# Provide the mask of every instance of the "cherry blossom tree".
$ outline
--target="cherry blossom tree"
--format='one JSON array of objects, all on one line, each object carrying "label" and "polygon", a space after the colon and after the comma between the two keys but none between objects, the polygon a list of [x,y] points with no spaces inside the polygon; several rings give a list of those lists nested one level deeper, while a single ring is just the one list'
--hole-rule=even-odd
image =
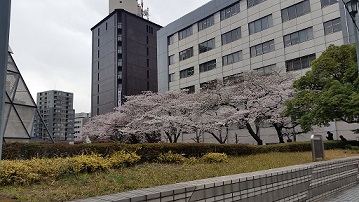
[{"label": "cherry blossom tree", "polygon": [[[246,128],[250,134],[256,141],[259,145],[264,144],[260,138],[259,129],[261,124],[276,124],[282,122],[284,118],[279,114],[283,109],[283,102],[293,94],[291,86],[295,78],[291,75],[273,71],[272,74],[264,76],[259,73],[254,71],[243,73],[235,80],[239,80],[242,82],[226,83],[219,81],[214,89],[208,89],[203,92],[209,96],[203,96],[202,107],[203,110],[202,115],[214,110],[218,113],[224,114],[223,119],[219,118],[220,122],[219,123],[224,126],[235,125],[239,128]],[[212,100],[208,98],[212,96]],[[254,125],[255,129],[251,126]]]},{"label": "cherry blossom tree", "polygon": [[[127,96],[127,101],[118,111],[104,115],[94,117],[84,129],[91,136],[121,140],[126,140],[133,143],[150,141],[148,140],[157,138],[161,133],[170,143],[176,143],[182,133],[196,133],[200,135],[204,133],[209,133],[221,144],[225,143],[228,139],[228,131],[229,127],[234,126],[241,128],[246,128],[259,145],[263,144],[259,132],[260,125],[269,124],[275,127],[279,138],[283,137],[282,129],[286,127],[287,118],[281,116],[280,113],[283,109],[283,102],[290,97],[293,93],[291,86],[294,80],[293,76],[274,71],[272,74],[264,76],[254,71],[250,71],[242,74],[232,82],[225,82],[222,80],[216,80],[215,85],[194,94],[190,94],[185,91],[173,91],[162,93],[144,92],[143,94],[132,96]],[[283,138],[279,140],[283,143]],[[199,137],[195,138],[198,142]]]},{"label": "cherry blossom tree", "polygon": [[144,132],[150,133],[154,132],[163,134],[169,142],[174,143],[178,141],[178,139],[183,132],[195,132],[195,127],[191,119],[197,102],[190,98],[193,96],[183,91],[172,91],[164,93],[155,93],[147,92],[142,95],[133,96],[129,96],[125,105],[121,108],[121,112],[132,116],[131,120],[124,130],[127,132],[132,131],[133,133]]}]

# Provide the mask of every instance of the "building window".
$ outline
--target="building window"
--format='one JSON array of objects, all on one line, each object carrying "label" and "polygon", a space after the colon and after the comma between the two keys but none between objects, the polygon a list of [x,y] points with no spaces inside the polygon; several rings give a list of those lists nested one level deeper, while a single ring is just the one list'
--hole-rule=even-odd
[{"label": "building window", "polygon": [[99,71],[100,64],[99,60],[98,62],[97,60],[97,68]]},{"label": "building window", "polygon": [[276,68],[276,64],[272,64],[272,65],[265,66],[257,69],[254,69],[261,75],[268,75],[272,74],[273,70]]},{"label": "building window", "polygon": [[98,50],[97,53],[98,59],[100,56],[100,50]]},{"label": "building window", "polygon": [[238,2],[220,11],[220,17],[221,21],[231,17],[239,13],[240,11],[240,3]]},{"label": "building window", "polygon": [[290,60],[286,61],[286,70],[287,72],[291,71],[302,70],[300,69],[310,68],[311,66],[311,62],[316,59],[315,53],[310,55],[305,56],[298,58],[297,58]]},{"label": "building window", "polygon": [[147,59],[147,67],[150,67],[150,61],[151,60]]},{"label": "building window", "polygon": [[100,78],[100,74],[98,72],[97,77],[97,81],[101,80],[98,78]]},{"label": "building window", "polygon": [[201,90],[207,90],[212,89],[212,90],[216,89],[217,84],[217,80],[212,80],[210,81],[205,82],[201,83],[200,82],[200,86]]},{"label": "building window", "polygon": [[107,31],[108,29],[108,23],[106,21],[105,28]]},{"label": "building window", "polygon": [[150,37],[146,36],[146,44],[149,44],[149,38]]},{"label": "building window", "polygon": [[150,85],[148,81],[147,84],[147,90],[150,90]]},{"label": "building window", "polygon": [[97,85],[97,93],[99,93],[100,89],[100,85],[98,83]]},{"label": "building window", "polygon": [[267,0],[247,0],[247,7],[249,8],[259,4]]},{"label": "building window", "polygon": [[242,60],[242,51],[238,51],[238,52],[233,53],[222,57],[222,62],[223,66],[229,65],[240,61]]},{"label": "building window", "polygon": [[147,46],[146,51],[147,56],[149,56],[149,48]]},{"label": "building window", "polygon": [[168,45],[170,45],[174,43],[174,34],[169,36],[168,35],[167,41],[168,39]]},{"label": "building window", "polygon": [[174,55],[170,55],[172,56],[168,56],[168,64],[171,65],[175,63],[174,60]]},{"label": "building window", "polygon": [[237,40],[241,38],[241,28],[239,28],[241,27],[237,28],[221,35],[222,45],[224,45],[232,42]]},{"label": "building window", "polygon": [[209,71],[216,68],[216,60],[212,60],[207,62],[206,62],[199,65],[199,69],[200,73],[203,72]]},{"label": "building window", "polygon": [[204,30],[205,29],[213,25],[214,25],[214,15],[212,15],[198,22],[198,31]]},{"label": "building window", "polygon": [[178,32],[179,41],[180,40],[181,40],[190,36],[193,34],[193,27],[191,26],[189,27],[188,27]]},{"label": "building window", "polygon": [[338,0],[321,0],[321,4],[323,8],[324,7],[337,3],[338,3]]},{"label": "building window", "polygon": [[173,73],[171,74],[169,74],[169,82],[173,82],[175,79],[174,78],[175,74]]},{"label": "building window", "polygon": [[195,86],[193,85],[191,86],[190,86],[180,89],[182,90],[186,90],[188,94],[189,93],[194,93],[195,91]]},{"label": "building window", "polygon": [[98,38],[97,42],[99,43],[97,43],[99,48],[100,44],[100,38]]},{"label": "building window", "polygon": [[96,109],[96,114],[99,115],[99,108]]},{"label": "building window", "polygon": [[250,47],[250,53],[251,57],[253,57],[268,53],[269,52],[271,52],[275,50],[275,47],[274,40],[271,40],[266,42]]},{"label": "building window", "polygon": [[180,79],[192,76],[193,74],[194,76],[194,67],[191,67],[184,70],[181,70],[180,73]]},{"label": "building window", "polygon": [[199,45],[199,53],[203,53],[211,50],[215,48],[215,38],[213,38],[200,44]]},{"label": "building window", "polygon": [[100,36],[100,28],[98,28],[98,36]]},{"label": "building window", "polygon": [[286,8],[281,10],[282,18],[282,22],[285,22],[296,18],[304,15],[311,12],[310,5],[310,1],[308,0],[306,0],[301,2]]},{"label": "building window", "polygon": [[301,43],[309,40],[313,39],[313,29],[314,28],[310,27],[305,29],[286,35],[283,38],[285,48],[286,47]]},{"label": "building window", "polygon": [[323,23],[325,35],[331,34],[337,32],[341,31],[342,29],[341,24],[341,20],[340,18],[336,18],[336,19],[331,20]]},{"label": "building window", "polygon": [[99,96],[97,96],[97,105],[99,105]]},{"label": "building window", "polygon": [[189,48],[180,52],[179,55],[179,60],[181,61],[189,58],[193,56],[193,47],[192,47],[190,48]]},{"label": "building window", "polygon": [[150,75],[150,73],[148,69],[147,71],[147,79],[149,79]]},{"label": "building window", "polygon": [[273,26],[273,22],[272,15],[269,15],[254,21],[250,23],[249,24],[249,31],[250,35],[255,33],[260,32]]}]

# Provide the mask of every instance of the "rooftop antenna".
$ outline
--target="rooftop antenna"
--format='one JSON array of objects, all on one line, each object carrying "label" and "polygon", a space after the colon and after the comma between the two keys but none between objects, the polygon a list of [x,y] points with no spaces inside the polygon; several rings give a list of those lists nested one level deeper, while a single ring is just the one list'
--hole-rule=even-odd
[{"label": "rooftop antenna", "polygon": [[144,4],[143,0],[141,0],[141,15],[144,19],[146,17],[147,20],[149,20],[149,15],[150,17],[149,13],[149,9],[147,6],[147,9],[144,9]]}]

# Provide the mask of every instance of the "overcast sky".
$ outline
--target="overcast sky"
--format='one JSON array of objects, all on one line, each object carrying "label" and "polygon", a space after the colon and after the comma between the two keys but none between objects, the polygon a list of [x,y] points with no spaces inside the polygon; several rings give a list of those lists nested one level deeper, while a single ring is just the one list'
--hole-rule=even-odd
[{"label": "overcast sky", "polygon": [[[74,93],[74,107],[77,112],[90,112],[91,92],[91,33],[90,29],[101,20],[108,15],[108,0],[63,0],[59,1],[51,0],[13,0],[12,3],[10,37],[10,45],[14,53],[13,57],[35,101],[37,92],[55,89]],[[164,26],[211,0],[144,0],[144,8],[149,7],[150,11],[150,20],[162,26]]]}]

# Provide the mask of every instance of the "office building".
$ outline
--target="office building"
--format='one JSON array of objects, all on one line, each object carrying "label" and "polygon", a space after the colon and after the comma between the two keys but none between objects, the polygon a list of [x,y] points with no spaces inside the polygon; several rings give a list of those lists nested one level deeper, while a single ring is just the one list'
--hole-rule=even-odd
[{"label": "office building", "polygon": [[[37,93],[37,103],[38,109],[50,133],[55,141],[59,141],[72,140],[74,132],[74,114],[75,110],[73,108],[73,93],[60,91],[56,90],[46,91]],[[46,135],[44,133],[46,130],[45,126],[40,122],[36,119],[35,130],[35,137],[41,138]]]},{"label": "office building", "polygon": [[230,79],[234,75],[250,70],[257,70],[267,74],[274,68],[280,68],[303,75],[311,66],[311,61],[318,57],[330,44],[339,45],[350,43],[354,43],[352,20],[346,11],[342,1],[332,0],[213,0],[164,27],[157,33],[158,49],[158,82],[159,92],[186,88],[192,91],[198,91],[203,85],[216,79]]},{"label": "office building", "polygon": [[139,94],[143,91],[157,91],[157,64],[156,33],[160,26],[134,14],[121,9],[116,9],[92,28],[92,79],[91,102],[91,112],[92,116],[103,114],[114,111],[114,108],[121,106],[124,96]]},{"label": "office building", "polygon": [[[345,8],[343,1],[333,0],[213,0],[162,28],[157,33],[158,87],[160,92],[165,92],[169,90],[187,89],[191,92],[197,91],[206,84],[210,83],[216,79],[231,79],[235,75],[248,70],[257,70],[264,74],[270,73],[275,67],[288,72],[293,72],[300,76],[310,69],[312,61],[319,56],[331,44],[338,45],[354,43],[353,26],[351,18]],[[324,140],[326,131],[333,131],[336,140],[340,134],[351,139],[357,138],[352,131],[358,125],[351,125],[341,122],[332,122],[328,128],[315,127],[312,133],[323,134]],[[237,143],[237,133],[240,143],[256,143],[245,129],[230,131],[228,143]],[[261,128],[261,137],[265,143],[274,143],[278,141],[275,130],[271,128]],[[193,142],[194,134],[186,134],[179,138],[183,142]],[[310,134],[302,134],[297,137],[298,141],[310,140]],[[203,136],[203,142],[217,142],[211,135]]]},{"label": "office building", "polygon": [[90,113],[86,113],[82,112],[83,113],[75,113],[74,128],[74,141],[84,141],[84,139],[82,129],[85,124],[90,120]]}]

